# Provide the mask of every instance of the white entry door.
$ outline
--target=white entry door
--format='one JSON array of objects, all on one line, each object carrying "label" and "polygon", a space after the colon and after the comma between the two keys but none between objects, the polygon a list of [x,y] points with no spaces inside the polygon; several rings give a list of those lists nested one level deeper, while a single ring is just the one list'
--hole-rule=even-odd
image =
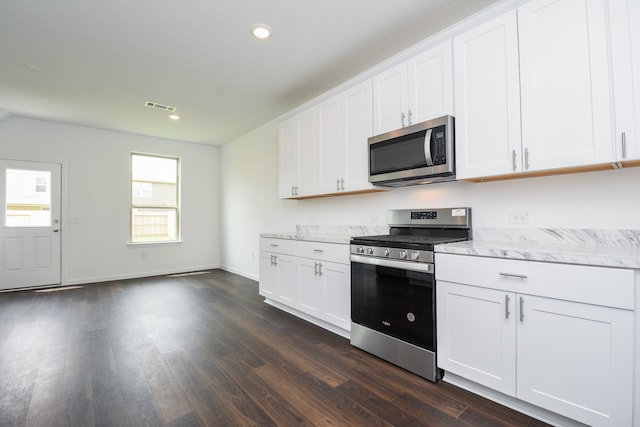
[{"label": "white entry door", "polygon": [[0,223],[0,290],[24,288],[40,286],[61,284],[61,229],[60,225],[61,185],[61,165],[57,164],[4,160],[0,160],[0,200],[1,206]]}]

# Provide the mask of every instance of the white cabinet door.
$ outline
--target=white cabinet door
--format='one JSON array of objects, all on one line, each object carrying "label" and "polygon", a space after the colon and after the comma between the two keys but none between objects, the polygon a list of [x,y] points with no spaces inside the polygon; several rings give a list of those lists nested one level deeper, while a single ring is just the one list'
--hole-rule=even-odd
[{"label": "white cabinet door", "polygon": [[314,194],[317,190],[317,134],[316,111],[315,106],[279,124],[279,198],[292,198]]},{"label": "white cabinet door", "polygon": [[453,115],[453,77],[452,44],[450,39],[442,44],[416,56],[408,61],[408,121],[414,124],[446,115]]},{"label": "white cabinet door", "polygon": [[629,369],[633,364],[633,311],[617,309],[518,294],[518,306],[523,307],[522,317],[518,319],[517,344],[518,350],[517,397],[521,399],[590,425],[609,426],[630,426],[632,421],[633,389],[633,377]]},{"label": "white cabinet door", "polygon": [[318,162],[317,145],[317,135],[316,108],[310,108],[298,116],[298,123],[299,129],[298,133],[299,165],[299,190],[296,196],[303,196],[312,195],[317,193],[317,166]]},{"label": "white cabinet door", "polygon": [[290,306],[294,306],[297,301],[296,263],[295,257],[290,255],[276,254],[275,257],[275,262],[278,273],[277,300]]},{"label": "white cabinet door", "polygon": [[261,251],[260,256],[260,271],[259,294],[263,296],[283,303],[291,306],[296,304],[297,298],[296,273],[295,266],[295,257],[288,255],[269,252]]},{"label": "white cabinet door", "polygon": [[463,179],[513,173],[521,170],[520,90],[519,86],[518,33],[516,12],[512,11],[478,26],[453,39],[456,134],[456,174],[458,179]]},{"label": "white cabinet door", "polygon": [[534,0],[518,8],[522,128],[522,144],[525,152],[524,171],[549,169],[605,163],[613,160],[611,96],[608,57],[605,0]]},{"label": "white cabinet door", "polygon": [[313,316],[317,318],[322,319],[324,311],[324,288],[323,277],[319,273],[319,261],[305,258],[298,258],[297,263],[298,308],[303,312]]},{"label": "white cabinet door", "polygon": [[373,121],[372,112],[373,108],[372,87],[372,81],[368,80],[346,91],[344,95],[345,109],[346,169],[344,173],[344,191],[354,191],[365,190],[373,188],[372,184],[368,181],[369,166],[368,159],[368,139],[373,133]]},{"label": "white cabinet door", "polygon": [[374,109],[373,113],[374,123],[374,134],[380,134],[403,127],[407,125],[408,98],[407,79],[407,63],[402,63],[378,75],[373,78],[373,99]]},{"label": "white cabinet door", "polygon": [[277,268],[274,264],[273,253],[261,251],[260,254],[260,267],[259,290],[259,294],[267,298],[276,298],[278,290],[277,287],[279,279],[278,275]]},{"label": "white cabinet door", "polygon": [[346,131],[344,95],[338,95],[322,103],[317,107],[318,123],[319,170],[319,193],[324,194],[334,193],[340,191],[340,179],[344,179],[346,170]]},{"label": "white cabinet door", "polygon": [[438,367],[456,374],[511,396],[515,396],[516,386],[516,328],[514,303],[515,297],[513,293],[440,281],[437,283]]},{"label": "white cabinet door", "polygon": [[351,319],[350,294],[350,266],[343,264],[324,262],[322,265],[322,275],[324,280],[325,296],[325,305],[324,320],[346,330],[350,330]]},{"label": "white cabinet door", "polygon": [[295,196],[295,188],[299,186],[298,171],[298,120],[296,116],[280,123],[279,128],[279,198],[290,198]]},{"label": "white cabinet door", "polygon": [[609,0],[609,7],[612,67],[615,105],[615,144],[616,158],[624,167],[635,161],[636,166],[640,157],[640,24],[640,2],[636,0]]}]

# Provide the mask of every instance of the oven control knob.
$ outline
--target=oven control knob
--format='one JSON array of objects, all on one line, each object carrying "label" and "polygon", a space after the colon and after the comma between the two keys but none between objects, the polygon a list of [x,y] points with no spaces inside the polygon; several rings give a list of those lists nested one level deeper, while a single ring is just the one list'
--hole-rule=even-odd
[{"label": "oven control knob", "polygon": [[364,248],[362,247],[358,247],[357,250],[358,253],[364,253]]},{"label": "oven control knob", "polygon": [[417,252],[415,252],[411,254],[411,259],[415,261],[417,261],[419,258],[419,253]]},{"label": "oven control knob", "polygon": [[367,248],[367,254],[372,255],[373,253],[373,249],[371,248]]},{"label": "oven control knob", "polygon": [[407,258],[407,252],[405,251],[400,251],[399,256],[400,254],[400,258],[405,259]]},{"label": "oven control knob", "polygon": [[384,257],[388,257],[389,255],[389,251],[388,249],[384,249],[382,254]]}]

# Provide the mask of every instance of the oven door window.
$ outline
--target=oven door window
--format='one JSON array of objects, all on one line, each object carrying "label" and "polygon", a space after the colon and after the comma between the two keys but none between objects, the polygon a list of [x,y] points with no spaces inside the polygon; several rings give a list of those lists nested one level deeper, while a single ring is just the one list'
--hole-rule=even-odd
[{"label": "oven door window", "polygon": [[387,267],[352,262],[351,305],[352,321],[374,330],[435,352],[434,278],[432,274]]}]

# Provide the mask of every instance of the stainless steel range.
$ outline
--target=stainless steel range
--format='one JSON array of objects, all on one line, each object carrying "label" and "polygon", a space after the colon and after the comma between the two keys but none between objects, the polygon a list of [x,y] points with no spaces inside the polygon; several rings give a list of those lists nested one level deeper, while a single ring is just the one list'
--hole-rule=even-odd
[{"label": "stainless steel range", "polygon": [[351,344],[434,382],[441,378],[441,373],[436,366],[436,315],[434,245],[471,239],[471,208],[466,208],[390,210],[388,216],[390,235],[352,237],[351,242]]}]

